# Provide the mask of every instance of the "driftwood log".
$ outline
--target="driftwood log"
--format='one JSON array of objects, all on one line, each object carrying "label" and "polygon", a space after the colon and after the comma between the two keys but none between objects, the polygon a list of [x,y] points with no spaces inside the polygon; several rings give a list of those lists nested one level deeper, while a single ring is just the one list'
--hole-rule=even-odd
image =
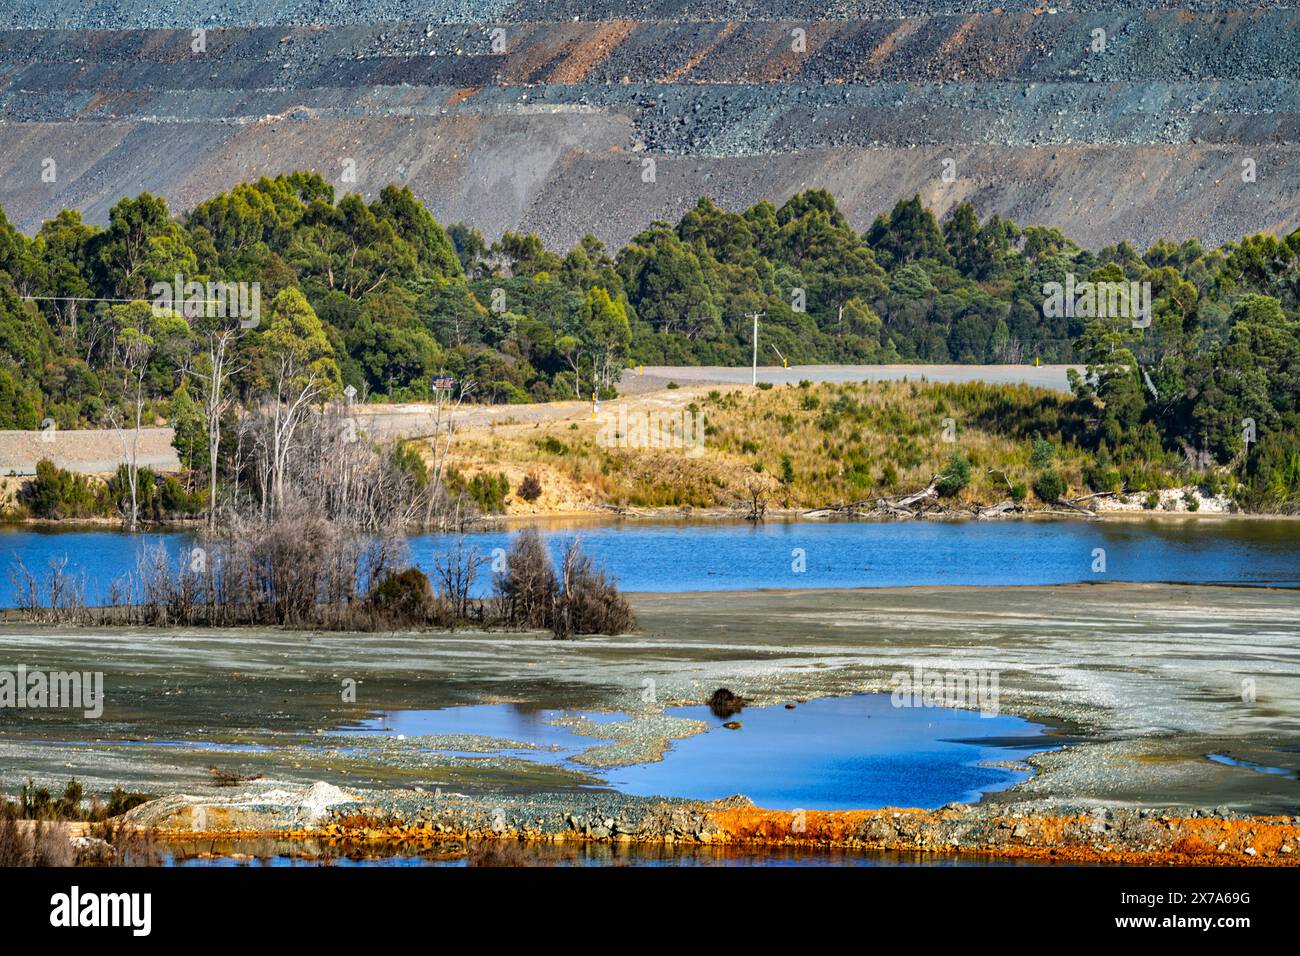
[{"label": "driftwood log", "polygon": [[938,503],[938,493],[936,489],[938,476],[934,476],[926,489],[902,495],[876,497],[872,499],[861,499],[851,502],[826,506],[804,512],[802,516],[807,518],[826,517],[896,517],[913,519],[932,514],[944,515],[950,510]]},{"label": "driftwood log", "polygon": [[1005,516],[1006,514],[1010,513],[1023,511],[1023,508],[1010,499],[1007,499],[997,504],[986,508],[976,507],[976,517],[983,519],[987,519]]},{"label": "driftwood log", "polygon": [[[978,504],[969,508],[949,508],[941,503],[936,489],[937,475],[926,488],[909,494],[880,497],[830,505],[802,512],[803,518],[843,517],[852,518],[894,518],[921,519],[929,517],[943,517],[965,513],[983,521],[1026,512],[1025,506],[1009,498],[987,507]],[[1116,492],[1098,492],[1073,500],[1062,498],[1052,503],[1058,507],[1034,513],[1047,515],[1082,516],[1092,519],[1101,517],[1097,513],[1081,506],[1080,502],[1117,494]],[[1010,491],[1011,482],[1005,481]]]},{"label": "driftwood log", "polygon": [[1060,498],[1054,503],[1065,508],[1072,512],[1077,513],[1092,518],[1098,518],[1097,513],[1088,509],[1082,507],[1066,498]]}]

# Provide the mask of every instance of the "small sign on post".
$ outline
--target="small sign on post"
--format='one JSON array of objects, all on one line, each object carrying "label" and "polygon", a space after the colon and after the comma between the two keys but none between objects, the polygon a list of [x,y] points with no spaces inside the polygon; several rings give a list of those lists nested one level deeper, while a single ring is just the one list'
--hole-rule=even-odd
[{"label": "small sign on post", "polygon": [[453,391],[456,383],[454,378],[448,377],[439,377],[434,379],[433,384],[433,389],[441,391]]}]

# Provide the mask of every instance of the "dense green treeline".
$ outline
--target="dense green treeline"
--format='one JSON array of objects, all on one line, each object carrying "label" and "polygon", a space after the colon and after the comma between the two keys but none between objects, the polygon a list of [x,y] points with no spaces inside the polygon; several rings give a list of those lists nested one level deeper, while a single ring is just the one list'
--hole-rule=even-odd
[{"label": "dense green treeline", "polygon": [[[537,236],[508,233],[492,244],[463,224],[442,228],[408,190],[389,185],[369,204],[355,193],[341,197],[316,173],[297,173],[237,186],[179,217],[148,193],[117,203],[105,228],[86,225],[76,211],[64,211],[27,238],[0,216],[0,428],[81,427],[164,418],[176,426],[184,463],[199,471],[207,453],[206,422],[193,396],[206,372],[204,317],[150,307],[158,282],[259,284],[262,316],[233,342],[228,368],[240,404],[285,391],[309,369],[317,400],[337,396],[349,384],[366,398],[421,399],[437,374],[475,382],[475,400],[516,403],[614,392],[623,369],[633,364],[748,364],[752,312],[762,312],[763,361],[817,362],[1080,362],[1090,373],[1075,383],[1081,444],[1097,455],[1102,474],[1142,460],[1165,465],[1181,456],[1192,469],[1240,469],[1261,506],[1300,497],[1297,399],[1300,394],[1300,233],[1253,236],[1217,249],[1161,241],[1142,254],[1125,243],[1095,251],[1081,249],[1058,230],[978,217],[971,204],[959,205],[941,222],[914,197],[856,234],[826,191],[814,190],[734,214],[703,199],[675,225],[656,221],[616,252],[589,236],[567,253],[546,249]],[[1046,286],[1074,281],[1147,284],[1151,306],[1145,323],[1044,308]]]}]

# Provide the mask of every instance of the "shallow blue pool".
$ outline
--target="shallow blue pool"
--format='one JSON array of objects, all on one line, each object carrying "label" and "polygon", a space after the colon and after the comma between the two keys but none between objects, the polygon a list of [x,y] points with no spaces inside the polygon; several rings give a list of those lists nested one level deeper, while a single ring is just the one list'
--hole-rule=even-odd
[{"label": "shallow blue pool", "polygon": [[[583,750],[608,742],[550,723],[561,716],[579,716],[606,723],[624,719],[624,715],[522,709],[510,704],[479,705],[438,710],[386,712],[352,729],[363,733],[421,735],[482,735],[532,745],[496,752],[503,755],[573,767],[602,776],[613,789],[629,794],[710,800],[741,793],[768,809],[872,809],[888,806],[934,808],[953,802],[970,802],[1026,779],[1031,772],[1023,766],[1001,766],[1059,745],[1041,726],[1018,718],[939,707],[895,707],[889,694],[863,694],[815,700],[795,706],[748,707],[729,717],[716,717],[704,705],[669,709],[667,714],[706,722],[705,732],[672,741],[662,760],[596,771],[573,761]],[[738,721],[739,730],[723,726]]]}]

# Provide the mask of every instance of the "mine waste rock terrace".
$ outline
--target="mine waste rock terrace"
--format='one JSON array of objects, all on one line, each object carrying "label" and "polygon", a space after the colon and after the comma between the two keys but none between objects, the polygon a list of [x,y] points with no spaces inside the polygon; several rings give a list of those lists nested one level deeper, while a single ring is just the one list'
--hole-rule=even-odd
[{"label": "mine waste rock terrace", "polygon": [[[105,9],[64,1],[12,3],[0,15],[0,59],[7,81],[0,95],[0,202],[19,227],[31,232],[64,206],[100,223],[120,196],[150,190],[183,209],[242,180],[305,167],[334,170],[341,155],[357,160],[357,190],[370,195],[389,182],[407,183],[441,221],[464,221],[491,236],[514,228],[538,232],[551,245],[573,246],[587,231],[620,245],[649,220],[675,217],[704,193],[731,209],[817,185],[833,191],[855,228],[864,229],[877,212],[916,192],[939,212],[973,197],[984,211],[1060,228],[1087,244],[1194,236],[1213,244],[1263,229],[1290,231],[1300,218],[1286,185],[1300,177],[1300,13],[1286,7],[1146,1],[1115,9],[1099,2],[1049,8],[1025,3],[606,3],[421,4],[191,3]],[[40,182],[41,161],[59,156],[58,183]],[[641,158],[659,162],[654,188],[642,188]],[[1260,174],[1248,186],[1239,182],[1242,156],[1253,159]],[[958,179],[948,184],[938,175],[945,158],[954,161]],[[206,29],[203,54],[190,50],[195,27]],[[1093,51],[1097,29],[1105,32],[1105,50]]]}]

